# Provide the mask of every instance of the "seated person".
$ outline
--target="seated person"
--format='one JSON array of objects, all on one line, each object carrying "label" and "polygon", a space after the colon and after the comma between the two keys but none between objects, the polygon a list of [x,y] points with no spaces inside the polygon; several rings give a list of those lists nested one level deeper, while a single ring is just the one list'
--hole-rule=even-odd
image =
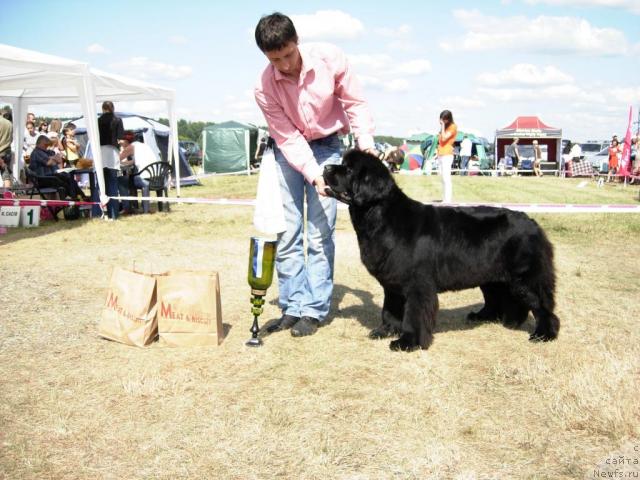
[{"label": "seated person", "polygon": [[[152,163],[160,161],[158,157],[148,145],[137,140],[133,132],[127,131],[119,142],[121,146],[120,158],[122,167],[134,166],[135,172],[139,172]],[[147,170],[138,175],[133,176],[133,184],[136,188],[142,190],[143,197],[148,197],[150,193],[148,179],[151,175]],[[129,176],[118,177],[120,195],[125,196],[129,196]],[[149,201],[142,201],[143,213],[149,213]],[[130,213],[130,202],[126,200],[122,201],[124,210]]]},{"label": "seated person", "polygon": [[387,165],[391,172],[397,172],[402,164],[403,164],[405,155],[403,150],[398,147],[391,147],[384,152],[383,160]]},{"label": "seated person", "polygon": [[58,190],[63,198],[70,198],[74,200],[82,199],[88,201],[89,197],[81,190],[73,177],[65,172],[57,172],[57,166],[61,159],[61,155],[48,149],[51,144],[50,139],[44,135],[40,135],[36,141],[36,145],[31,154],[29,169],[37,177],[38,187],[54,188]]}]

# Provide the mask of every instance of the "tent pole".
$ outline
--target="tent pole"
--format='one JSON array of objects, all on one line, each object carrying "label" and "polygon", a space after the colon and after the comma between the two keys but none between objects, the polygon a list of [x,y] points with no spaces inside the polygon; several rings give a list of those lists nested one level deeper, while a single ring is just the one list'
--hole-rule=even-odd
[{"label": "tent pole", "polygon": [[249,130],[245,130],[245,145],[246,161],[247,175],[250,176],[250,134]]},{"label": "tent pole", "polygon": [[206,140],[207,136],[205,131],[206,127],[202,130],[201,134],[202,140],[202,174],[206,174],[206,157],[207,153],[206,146]]},{"label": "tent pole", "polygon": [[78,87],[78,92],[84,116],[86,120],[87,135],[92,148],[92,153],[95,172],[98,180],[98,184],[101,194],[100,203],[107,203],[103,199],[106,195],[106,191],[101,153],[100,142],[98,131],[98,127],[96,105],[96,98],[92,80],[91,73],[88,66],[85,66]]},{"label": "tent pole", "polygon": [[180,173],[180,160],[178,146],[178,131],[177,122],[174,105],[175,103],[175,94],[172,93],[172,98],[167,101],[169,114],[170,130],[170,139],[168,152],[169,162],[171,164],[171,157],[173,157],[176,169],[175,173],[176,193],[177,197],[180,197],[181,188],[180,181],[181,176]]},{"label": "tent pole", "polygon": [[498,176],[498,165],[499,161],[498,152],[498,140],[497,133],[498,135],[497,129],[494,136],[494,172],[493,176],[496,177]]},{"label": "tent pole", "polygon": [[16,147],[15,156],[15,163],[16,167],[14,172],[14,177],[19,180],[21,180],[21,172],[24,166],[23,148],[24,134],[26,124],[27,110],[27,104],[23,98],[18,98],[14,105],[13,118],[13,134]]}]

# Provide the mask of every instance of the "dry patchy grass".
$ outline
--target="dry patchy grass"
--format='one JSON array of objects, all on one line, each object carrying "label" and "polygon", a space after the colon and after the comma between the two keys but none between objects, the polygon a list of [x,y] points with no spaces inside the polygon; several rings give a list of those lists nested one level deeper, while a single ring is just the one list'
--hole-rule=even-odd
[{"label": "dry patchy grass", "polygon": [[[431,349],[409,354],[390,352],[385,341],[368,341],[367,331],[378,322],[383,291],[360,264],[356,240],[345,211],[339,213],[333,321],[310,338],[294,339],[286,332],[266,337],[264,348],[252,350],[243,346],[251,323],[246,268],[252,211],[246,207],[175,206],[170,213],[131,217],[112,223],[96,221],[61,222],[0,237],[3,279],[0,295],[0,478],[335,478],[342,479],[435,478],[449,479],[582,478],[608,453],[639,439],[640,335],[637,324],[640,296],[638,251],[639,215],[537,215],[555,245],[558,276],[558,314],[563,322],[559,340],[545,345],[527,342],[531,320],[520,330],[509,330],[497,324],[468,324],[463,317],[482,300],[479,289],[441,295],[437,335]],[[133,348],[97,338],[95,330],[112,265],[133,266],[140,268],[160,270],[176,267],[206,268],[220,271],[224,321],[231,330],[219,348]],[[577,187],[578,182],[553,179],[455,179],[456,198],[466,201],[630,202],[637,189]],[[256,178],[214,179],[199,187],[183,191],[187,196],[252,196]],[[400,178],[400,182],[411,195],[425,200],[439,197],[437,178]],[[276,287],[272,287],[261,322],[277,317]]]}]

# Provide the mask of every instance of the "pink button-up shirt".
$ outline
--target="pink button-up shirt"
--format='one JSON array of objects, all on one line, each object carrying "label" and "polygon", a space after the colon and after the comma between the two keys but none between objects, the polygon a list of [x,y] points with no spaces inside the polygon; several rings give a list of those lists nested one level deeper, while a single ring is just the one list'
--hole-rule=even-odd
[{"label": "pink button-up shirt", "polygon": [[374,146],[373,134],[374,124],[367,104],[361,94],[360,87],[347,61],[345,54],[335,46],[327,44],[304,44],[299,47],[302,60],[302,68],[298,81],[285,76],[270,64],[264,70],[255,89],[255,98],[265,117],[271,135],[291,166],[303,174],[309,183],[322,174],[322,168],[318,164],[309,145],[309,141],[326,137],[337,132],[344,134],[353,131],[359,148],[363,150]]}]

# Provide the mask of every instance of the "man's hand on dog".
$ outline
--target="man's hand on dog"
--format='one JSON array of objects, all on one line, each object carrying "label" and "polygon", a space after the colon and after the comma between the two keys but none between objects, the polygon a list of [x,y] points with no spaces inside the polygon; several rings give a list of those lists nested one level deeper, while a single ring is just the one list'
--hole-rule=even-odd
[{"label": "man's hand on dog", "polygon": [[313,185],[315,186],[317,192],[320,196],[327,197],[326,189],[328,188],[325,183],[324,179],[322,175],[320,175],[313,181]]}]

